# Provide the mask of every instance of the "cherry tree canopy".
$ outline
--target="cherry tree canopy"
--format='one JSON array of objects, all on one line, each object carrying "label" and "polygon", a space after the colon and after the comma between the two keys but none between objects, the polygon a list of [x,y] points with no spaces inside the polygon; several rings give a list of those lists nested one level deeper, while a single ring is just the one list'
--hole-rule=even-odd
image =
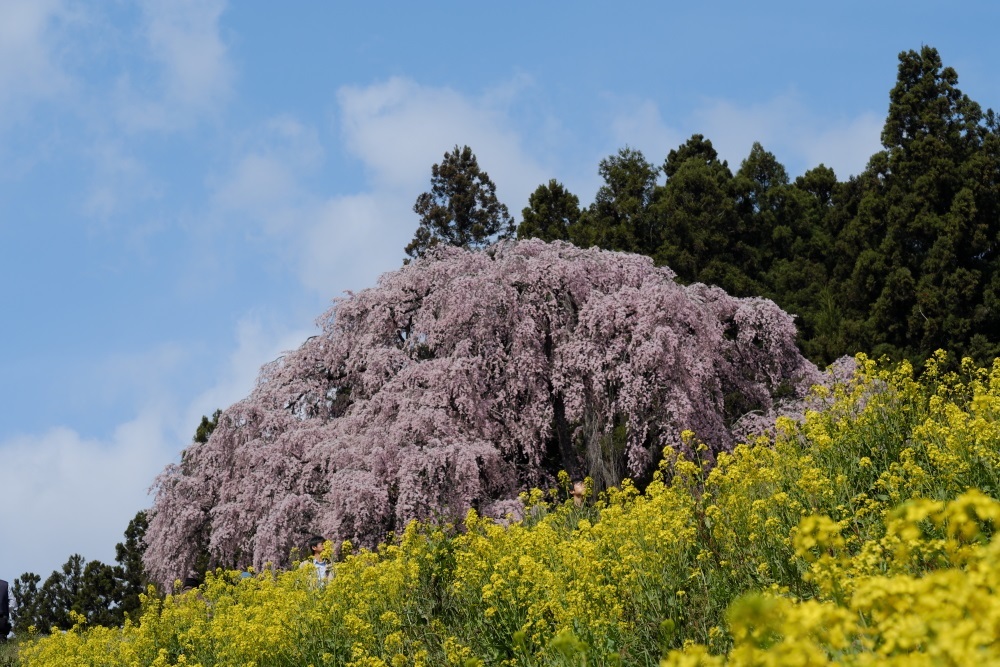
[{"label": "cherry tree canopy", "polygon": [[312,532],[370,547],[411,519],[460,517],[470,506],[498,518],[518,509],[517,493],[527,486],[548,484],[562,468],[578,479],[590,473],[600,486],[618,483],[622,477],[648,478],[666,445],[681,447],[680,430],[691,429],[716,452],[733,446],[732,424],[747,413],[773,410],[777,396],[800,397],[820,374],[796,351],[793,319],[765,298],[735,299],[716,287],[677,284],[670,268],[656,268],[648,257],[532,240],[502,243],[482,252],[443,247],[380,279],[378,286],[339,300],[319,320],[323,332],[263,368],[252,394],[224,411],[207,442],[193,444],[159,476],[148,533],[147,568],[156,580],[168,582],[187,573],[202,552],[213,565],[286,564],[291,550]]}]

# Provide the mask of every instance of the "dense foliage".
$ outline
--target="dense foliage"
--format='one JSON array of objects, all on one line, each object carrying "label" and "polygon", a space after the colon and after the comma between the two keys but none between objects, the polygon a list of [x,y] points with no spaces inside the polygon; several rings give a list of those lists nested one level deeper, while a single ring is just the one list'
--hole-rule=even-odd
[{"label": "dense foliage", "polygon": [[535,491],[524,499],[531,510],[523,522],[505,525],[470,512],[459,527],[411,523],[393,544],[345,556],[326,587],[311,585],[308,571],[266,572],[242,581],[236,573],[219,573],[197,592],[147,599],[140,622],[116,629],[78,627],[23,647],[26,667],[105,665],[341,665],[373,667],[431,665],[583,665],[990,664],[1000,659],[1000,602],[994,594],[1000,578],[994,529],[1000,518],[1000,361],[987,370],[962,362],[960,373],[944,373],[945,358],[936,356],[918,381],[908,364],[884,369],[863,358],[851,383],[817,394],[802,423],[782,419],[777,434],[720,455],[714,468],[701,464],[695,434],[683,436],[695,446],[694,460],[674,451],[642,494],[629,482],[582,507],[567,499],[568,477],[553,495]]},{"label": "dense foliage", "polygon": [[147,537],[146,565],[156,581],[167,583],[187,575],[203,551],[212,565],[287,564],[290,551],[315,533],[371,547],[412,519],[461,518],[470,507],[495,518],[520,511],[516,494],[528,485],[548,484],[561,469],[578,479],[591,474],[600,489],[628,476],[647,482],[665,445],[683,446],[677,436],[683,428],[695,429],[716,452],[729,448],[740,417],[770,413],[779,398],[801,396],[820,375],[795,349],[792,319],[768,300],[732,298],[716,287],[677,285],[672,272],[644,257],[531,240],[495,246],[488,254],[443,246],[431,254],[381,278],[379,285],[338,302],[320,321],[324,332],[265,368],[252,395],[223,412],[206,443],[195,442],[160,478]]},{"label": "dense foliage", "polygon": [[714,284],[737,296],[766,296],[797,317],[800,345],[806,355],[820,365],[860,351],[918,363],[940,347],[987,363],[1000,353],[996,331],[1000,329],[1000,121],[959,90],[957,72],[943,65],[939,52],[927,46],[900,54],[897,83],[891,91],[880,151],[872,156],[864,172],[841,182],[830,168],[820,165],[792,181],[776,157],[757,142],[734,174],[702,135],[696,135],[668,155],[661,168],[653,165],[639,151],[627,148],[601,162],[599,171],[604,181],[592,204],[581,211],[577,198],[554,181],[536,190],[524,212],[518,238],[566,239],[576,244],[645,254],[674,270],[682,281]]}]

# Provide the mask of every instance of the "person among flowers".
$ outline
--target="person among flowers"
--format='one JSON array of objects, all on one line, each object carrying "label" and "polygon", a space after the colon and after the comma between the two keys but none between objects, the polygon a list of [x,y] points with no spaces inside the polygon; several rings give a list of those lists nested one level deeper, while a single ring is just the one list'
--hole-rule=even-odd
[{"label": "person among flowers", "polygon": [[300,567],[307,567],[312,566],[315,570],[317,583],[321,585],[327,583],[333,576],[333,569],[327,557],[327,547],[328,541],[322,536],[315,535],[306,542],[307,552],[312,555],[302,562]]}]

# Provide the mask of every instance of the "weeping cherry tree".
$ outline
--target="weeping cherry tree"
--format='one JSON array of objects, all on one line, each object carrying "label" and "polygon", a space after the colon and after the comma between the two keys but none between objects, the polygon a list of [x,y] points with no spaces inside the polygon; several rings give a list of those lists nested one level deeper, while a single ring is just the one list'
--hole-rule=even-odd
[{"label": "weeping cherry tree", "polygon": [[285,565],[293,548],[312,532],[370,547],[414,519],[455,519],[472,507],[492,517],[518,516],[518,492],[530,486],[551,484],[560,469],[577,479],[590,474],[601,488],[624,478],[648,479],[667,445],[683,448],[680,431],[692,428],[714,453],[733,446],[733,426],[742,416],[775,410],[777,396],[798,397],[818,378],[818,370],[796,351],[793,319],[765,298],[740,299],[703,284],[681,286],[670,269],[657,266],[647,257],[531,240],[498,244],[483,252],[441,245],[397,271],[383,275],[377,286],[340,299],[318,320],[323,332],[263,368],[252,394],[223,412],[207,441],[194,443],[159,476],[147,537],[146,565],[153,578],[164,583],[186,575],[201,554],[214,566]]}]

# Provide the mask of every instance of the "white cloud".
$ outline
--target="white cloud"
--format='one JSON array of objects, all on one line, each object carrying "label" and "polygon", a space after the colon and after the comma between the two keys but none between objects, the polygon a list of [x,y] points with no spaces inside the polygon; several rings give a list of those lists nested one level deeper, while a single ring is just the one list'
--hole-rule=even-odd
[{"label": "white cloud", "polygon": [[320,294],[335,296],[348,289],[355,290],[375,285],[379,274],[402,267],[403,250],[412,238],[417,224],[416,216],[401,214],[408,209],[408,201],[393,193],[364,193],[358,195],[337,197],[324,202],[314,213],[309,227],[302,238],[300,278],[304,285]]},{"label": "white cloud", "polygon": [[217,409],[224,409],[248,395],[254,386],[261,366],[276,359],[283,353],[298,347],[310,336],[317,332],[314,328],[291,328],[271,322],[260,313],[247,315],[240,319],[236,327],[236,347],[214,374],[217,379],[213,385],[203,391],[185,408],[182,422],[190,427],[190,432],[185,437],[190,438],[202,416],[209,416]]},{"label": "white cloud", "polygon": [[498,195],[513,211],[526,204],[529,193],[548,178],[545,172],[524,149],[520,135],[505,112],[513,93],[511,87],[502,85],[484,92],[480,98],[470,97],[450,89],[422,86],[408,79],[392,78],[385,82],[363,87],[343,87],[338,92],[345,145],[364,163],[376,190],[401,190],[415,197],[429,185],[431,164],[440,162],[443,155],[455,146],[469,145],[476,154],[480,167],[486,171],[497,186]]},{"label": "white cloud", "polygon": [[142,4],[148,23],[148,36],[152,54],[163,66],[165,71],[166,95],[187,105],[199,106],[225,92],[230,74],[225,48],[219,37],[217,24],[225,3],[220,1],[208,2],[201,0],[161,0]]},{"label": "white cloud", "polygon": [[873,112],[867,112],[855,118],[834,123],[825,128],[819,128],[810,136],[803,137],[799,144],[810,168],[823,164],[834,169],[839,180],[846,180],[849,176],[859,174],[867,165],[868,159],[876,152],[882,149],[881,136],[884,120]]},{"label": "white cloud", "polygon": [[[171,394],[164,376],[174,373],[184,351],[167,343],[142,356],[120,357],[109,362],[106,382],[145,396],[145,403],[135,417],[117,426],[107,439],[89,438],[70,428],[54,427],[43,433],[17,436],[0,443],[5,502],[0,503],[0,524],[4,533],[0,543],[0,577],[11,580],[30,570],[44,578],[74,553],[110,563],[114,561],[114,545],[122,540],[125,527],[136,512],[153,504],[147,491],[156,477],[190,440],[202,415],[209,415],[217,408],[225,408],[249,394],[261,365],[300,345],[314,330],[267,324],[265,316],[250,314],[241,319],[235,331],[236,347],[212,374],[218,380],[190,401]],[[174,393],[187,390],[174,385]]]},{"label": "white cloud", "polygon": [[82,204],[82,210],[86,215],[106,221],[128,209],[139,202],[157,198],[162,194],[162,188],[158,186],[147,168],[121,141],[106,139],[90,148],[89,153],[93,166],[89,191]]},{"label": "white cloud", "polygon": [[0,541],[0,570],[11,580],[26,571],[33,571],[44,578],[75,552],[87,558],[113,562],[115,543],[121,540],[128,522],[137,511],[150,505],[145,491],[170,455],[171,448],[164,438],[165,427],[160,409],[152,408],[142,412],[134,419],[119,426],[108,443],[87,439],[71,429],[57,427],[39,435],[21,436],[0,444],[0,455],[3,461],[5,503],[0,503],[0,523],[3,527],[4,539]]},{"label": "white cloud", "polygon": [[0,120],[4,120],[11,108],[22,110],[33,101],[60,93],[70,85],[70,80],[55,58],[59,37],[57,29],[61,21],[70,19],[69,13],[60,0],[6,0],[0,4]]},{"label": "white cloud", "polygon": [[225,8],[224,0],[154,0],[142,4],[146,55],[154,64],[157,72],[152,91],[147,91],[145,85],[126,77],[119,82],[119,117],[131,130],[170,130],[184,127],[203,117],[214,115],[231,96],[235,70],[229,60],[226,47],[219,34],[219,19]]},{"label": "white cloud", "polygon": [[777,157],[793,177],[822,163],[834,169],[840,180],[863,170],[872,154],[880,149],[881,119],[870,111],[851,118],[830,119],[822,113],[809,108],[797,94],[785,93],[759,104],[742,105],[726,100],[708,100],[686,117],[665,121],[654,103],[647,100],[631,101],[627,110],[617,113],[611,124],[612,136],[619,146],[630,145],[641,150],[652,163],[661,164],[666,155],[696,133],[704,135],[735,172],[748,155],[754,142],[759,142]]},{"label": "white cloud", "polygon": [[622,147],[627,145],[642,150],[647,160],[656,166],[661,166],[670,150],[675,149],[687,139],[678,129],[670,127],[664,122],[657,106],[650,101],[640,101],[627,111],[616,116],[611,124],[612,134],[617,146]]},{"label": "white cloud", "polygon": [[305,183],[322,165],[325,151],[315,130],[288,115],[266,121],[240,149],[227,171],[209,181],[216,215],[255,225],[273,241],[273,252],[290,258],[302,285],[325,297],[373,285],[381,273],[401,267],[403,250],[412,237],[419,220],[411,209],[418,194],[429,187],[431,166],[455,145],[470,145],[516,219],[532,190],[549,178],[522,147],[521,139],[503,111],[519,88],[514,85],[488,90],[479,98],[468,97],[446,88],[425,87],[404,79],[395,78],[365,87],[345,87],[337,92],[344,145],[361,162],[368,177],[367,187],[358,192],[332,195],[310,189]]},{"label": "white cloud", "polygon": [[[531,191],[554,174],[543,170],[528,151],[510,115],[524,81],[495,86],[474,97],[448,88],[424,86],[408,79],[394,78],[370,85],[342,87],[337,93],[339,127],[344,147],[358,159],[368,178],[366,185],[353,193],[333,194],[315,189],[328,152],[337,149],[324,146],[316,129],[290,114],[277,115],[245,130],[236,142],[236,151],[227,168],[205,180],[210,190],[212,224],[238,225],[257,239],[313,293],[327,297],[371,285],[382,272],[399,268],[405,246],[419,222],[411,207],[417,195],[429,186],[430,166],[455,144],[471,145],[516,219]],[[757,139],[793,172],[825,162],[842,177],[860,170],[877,145],[878,124],[870,114],[840,123],[827,122],[818,114],[809,112],[795,95],[787,94],[760,105],[740,106],[724,101],[710,101],[688,119],[667,123],[654,103],[642,100],[618,101],[618,107],[627,106],[609,125],[610,137],[619,145],[629,144],[644,151],[655,165],[694,131],[706,134],[735,169]],[[595,175],[588,179],[578,176],[564,180],[585,199],[601,184]],[[597,156],[587,170],[596,175]]]},{"label": "white cloud", "polygon": [[283,160],[274,156],[257,153],[250,153],[241,157],[213,195],[214,203],[223,209],[260,215],[284,206],[302,196],[294,170]]},{"label": "white cloud", "polygon": [[268,119],[250,133],[228,173],[209,179],[213,203],[218,210],[238,213],[261,222],[270,234],[283,233],[295,226],[296,211],[317,197],[301,186],[300,181],[323,164],[324,151],[315,129],[307,126],[290,116],[285,115]]},{"label": "white cloud", "polygon": [[729,161],[734,172],[749,153],[754,141],[758,141],[784,164],[793,177],[822,163],[834,169],[839,179],[844,180],[850,175],[860,173],[873,153],[880,149],[881,122],[874,113],[866,112],[854,118],[831,119],[805,105],[797,94],[787,93],[760,104],[739,105],[723,100],[712,102],[696,113],[700,124],[693,132],[700,132],[710,139],[721,156]]}]

